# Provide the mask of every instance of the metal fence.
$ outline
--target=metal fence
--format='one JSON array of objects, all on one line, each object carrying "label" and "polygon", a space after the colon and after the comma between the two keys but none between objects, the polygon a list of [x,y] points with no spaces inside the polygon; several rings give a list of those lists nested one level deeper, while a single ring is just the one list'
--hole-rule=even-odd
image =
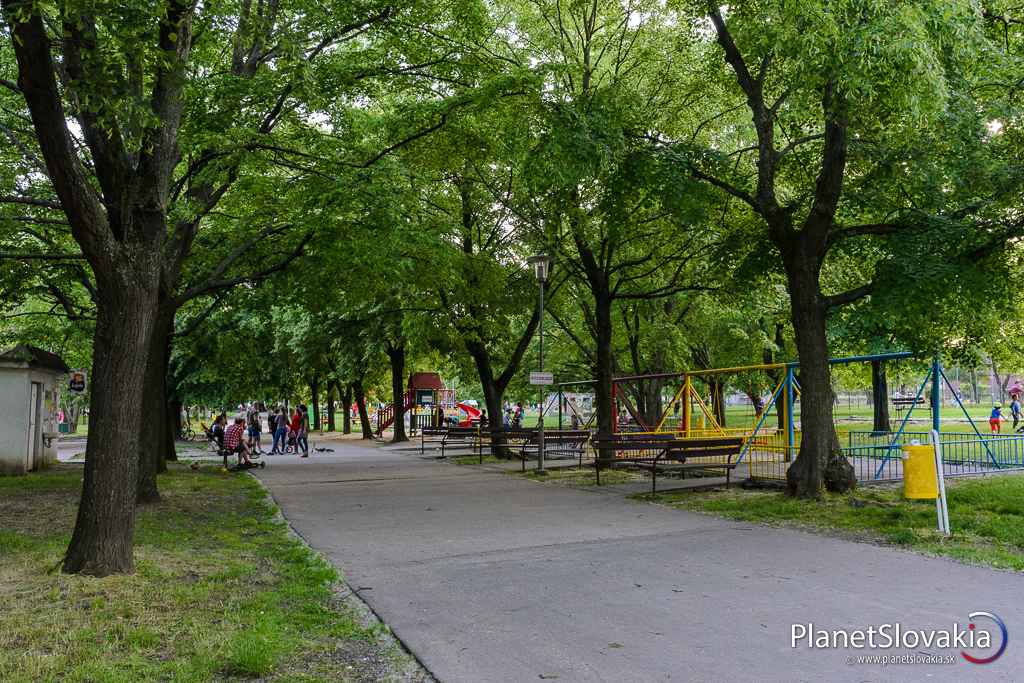
[{"label": "metal fence", "polygon": [[[965,433],[940,433],[945,474],[949,476],[977,474],[1024,468],[1024,434],[984,435]],[[864,482],[901,480],[903,476],[901,451],[905,445],[932,443],[929,432],[878,433],[867,431],[851,431],[846,434],[841,449],[853,467],[858,480]],[[773,480],[785,480],[786,471],[799,449],[799,431],[792,452],[788,452],[783,434],[757,435],[752,440],[750,449],[745,458],[752,479]]]}]

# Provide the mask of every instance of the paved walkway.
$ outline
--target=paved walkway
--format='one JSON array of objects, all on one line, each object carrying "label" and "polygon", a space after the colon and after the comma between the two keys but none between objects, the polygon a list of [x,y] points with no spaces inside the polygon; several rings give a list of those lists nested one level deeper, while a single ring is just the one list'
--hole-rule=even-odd
[{"label": "paved walkway", "polygon": [[[344,443],[329,444],[336,452],[303,460],[292,456],[268,458],[268,469],[258,472],[297,531],[341,568],[357,591],[440,681],[471,683],[550,680],[587,681],[1013,680],[1024,670],[1024,577],[888,549],[786,530],[772,529],[631,501],[614,492],[594,492],[523,480],[497,472],[423,459],[418,454]],[[1003,657],[992,665],[847,665],[847,658],[858,651],[790,648],[791,624],[813,622],[817,628],[861,628],[899,621],[903,629],[949,628],[977,609],[995,612],[1007,623],[1011,641]],[[939,652],[922,647],[910,653]]]}]

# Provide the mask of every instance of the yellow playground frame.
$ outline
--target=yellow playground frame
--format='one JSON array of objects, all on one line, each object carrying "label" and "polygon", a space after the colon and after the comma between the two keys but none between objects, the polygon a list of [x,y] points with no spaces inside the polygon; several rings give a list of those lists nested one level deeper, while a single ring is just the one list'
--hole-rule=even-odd
[{"label": "yellow playground frame", "polygon": [[[800,396],[800,387],[795,375],[800,365],[795,362],[783,363],[768,363],[668,373],[614,377],[611,388],[613,431],[619,431],[619,403],[623,406],[640,429],[629,429],[630,433],[641,435],[671,434],[678,438],[706,438],[718,436],[741,436],[744,441],[737,463],[747,459],[753,477],[758,464],[770,467],[793,460],[799,447],[800,434],[794,418],[796,403]],[[741,427],[723,427],[695,385],[694,379],[717,376],[782,370],[782,377],[775,384],[770,397],[752,424]],[[680,385],[654,425],[647,424],[632,404],[621,384],[653,379],[678,380]],[[875,354],[829,359],[831,365],[912,358],[910,351]],[[765,422],[774,407],[784,429],[765,428]],[[594,380],[560,383],[559,394],[563,394],[563,387],[593,385]],[[668,420],[678,404],[682,410],[678,423]],[[559,422],[561,426],[561,399],[559,403]]]}]

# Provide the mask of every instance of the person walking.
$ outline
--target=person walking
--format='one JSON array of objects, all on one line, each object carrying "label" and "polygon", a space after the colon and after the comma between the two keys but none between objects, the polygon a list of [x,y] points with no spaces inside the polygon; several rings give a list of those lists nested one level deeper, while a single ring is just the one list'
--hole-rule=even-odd
[{"label": "person walking", "polygon": [[287,435],[288,428],[287,423],[287,417],[283,405],[274,411],[274,434],[272,454],[284,454],[286,451]]},{"label": "person walking", "polygon": [[309,446],[308,437],[310,426],[307,406],[303,404],[299,406],[299,412],[301,416],[296,443],[296,453],[301,446],[302,452],[302,457],[307,458],[309,454]]},{"label": "person walking", "polygon": [[253,453],[258,454],[262,454],[261,446],[260,442],[261,438],[261,423],[259,411],[255,403],[250,403],[246,418],[249,450]]},{"label": "person walking", "polygon": [[294,453],[298,455],[299,449],[298,440],[302,419],[302,414],[299,406],[296,406],[295,410],[288,425],[288,445],[294,447]]},{"label": "person walking", "polygon": [[1019,400],[1019,394],[1014,394],[1010,405],[1011,415],[1013,423],[1013,429],[1016,433],[1018,427],[1018,423],[1021,422],[1022,416],[1022,411],[1021,404]]},{"label": "person walking", "polygon": [[1002,419],[1001,412],[1001,404],[996,403],[993,408],[989,418],[990,428],[992,433],[1000,433],[1000,424]]}]

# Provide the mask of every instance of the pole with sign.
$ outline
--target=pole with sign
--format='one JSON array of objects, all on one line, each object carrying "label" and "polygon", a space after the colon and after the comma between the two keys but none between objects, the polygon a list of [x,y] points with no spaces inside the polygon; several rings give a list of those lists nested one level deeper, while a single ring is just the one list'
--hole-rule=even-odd
[{"label": "pole with sign", "polygon": [[[540,386],[540,413],[538,419],[538,460],[537,475],[545,475],[544,460],[545,449],[544,438],[544,386],[552,383],[551,374],[543,372],[543,346],[544,324],[544,288],[548,273],[549,259],[547,255],[541,254],[528,258],[529,263],[533,266],[535,276],[539,283],[539,372],[531,374],[531,384]],[[533,381],[536,374],[538,381]]]}]

